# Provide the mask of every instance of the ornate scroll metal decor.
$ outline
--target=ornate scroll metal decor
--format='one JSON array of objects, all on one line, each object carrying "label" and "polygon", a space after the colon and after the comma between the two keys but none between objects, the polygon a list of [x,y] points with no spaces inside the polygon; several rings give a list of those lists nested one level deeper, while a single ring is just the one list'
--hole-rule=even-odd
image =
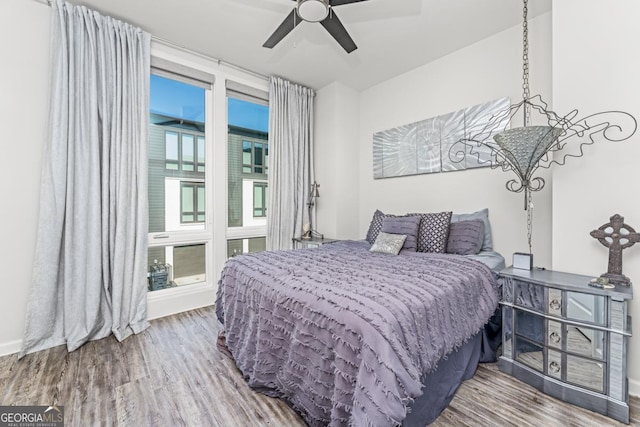
[{"label": "ornate scroll metal decor", "polygon": [[[516,173],[516,178],[507,181],[506,188],[513,192],[525,192],[525,209],[527,209],[530,192],[541,190],[545,184],[543,177],[533,177],[538,168],[548,168],[554,164],[564,165],[569,157],[582,157],[584,146],[593,144],[600,139],[615,142],[626,140],[631,137],[637,129],[637,123],[633,115],[620,111],[611,111],[596,113],[577,120],[578,112],[577,108],[563,117],[550,110],[540,96],[536,95],[525,99],[492,116],[484,128],[475,134],[461,139],[452,145],[449,152],[449,158],[452,163],[463,161],[465,157],[470,155],[489,166]],[[507,128],[517,114],[530,114],[532,110],[542,117],[541,125]]]},{"label": "ornate scroll metal decor", "polygon": [[631,286],[631,280],[622,274],[622,251],[632,246],[636,243],[640,242],[640,233],[638,233],[631,227],[624,223],[624,217],[618,214],[616,214],[610,217],[610,222],[601,226],[598,229],[591,231],[590,235],[595,238],[606,247],[609,249],[608,271],[600,276],[600,277],[613,284],[619,284],[625,286]]},{"label": "ornate scroll metal decor", "polygon": [[[523,88],[522,101],[495,114],[481,131],[469,137],[465,136],[459,140],[450,148],[449,157],[452,162],[463,160],[470,155],[489,164],[493,168],[514,172],[517,177],[506,182],[506,188],[511,192],[524,192],[524,208],[527,212],[527,233],[529,252],[531,252],[532,208],[531,193],[542,189],[545,184],[544,178],[534,175],[539,168],[548,168],[554,164],[563,165],[569,157],[582,157],[584,146],[594,144],[597,140],[620,141],[628,139],[636,132],[637,123],[633,115],[620,111],[609,111],[588,115],[583,118],[577,118],[579,110],[575,109],[564,116],[560,116],[551,110],[539,95],[531,96],[529,84],[528,25],[528,0],[523,0]],[[522,126],[513,125],[522,116]],[[532,113],[536,113],[536,117],[532,119]],[[489,160],[484,160],[489,152]]]},{"label": "ornate scroll metal decor", "polygon": [[489,122],[497,113],[509,107],[510,99],[506,97],[445,114],[376,133],[373,136],[373,169],[374,179],[459,170],[491,166],[491,151],[481,147],[474,149],[474,155],[470,155],[472,150],[465,150],[460,157],[452,159],[448,154],[451,147],[462,138],[474,136],[486,129]]}]

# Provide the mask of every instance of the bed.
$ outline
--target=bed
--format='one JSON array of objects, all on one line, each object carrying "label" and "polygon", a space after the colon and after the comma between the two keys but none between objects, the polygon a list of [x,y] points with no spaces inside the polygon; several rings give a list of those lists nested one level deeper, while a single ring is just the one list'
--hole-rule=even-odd
[{"label": "bed", "polygon": [[491,250],[468,255],[406,251],[397,256],[371,252],[372,244],[366,240],[335,242],[315,249],[265,252],[234,257],[227,262],[220,278],[215,312],[223,324],[226,344],[238,367],[251,387],[270,396],[282,398],[301,414],[309,425],[350,425],[363,426],[424,425],[433,421],[448,404],[460,383],[472,376],[480,360],[493,360],[499,336],[499,321],[493,318],[498,302],[498,291],[494,271],[504,266],[504,258]]}]

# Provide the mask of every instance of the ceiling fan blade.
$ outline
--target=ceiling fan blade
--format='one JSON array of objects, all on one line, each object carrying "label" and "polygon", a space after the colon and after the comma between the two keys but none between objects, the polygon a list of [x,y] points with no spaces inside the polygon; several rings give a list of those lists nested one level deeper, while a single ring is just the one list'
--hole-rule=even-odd
[{"label": "ceiling fan blade", "polygon": [[296,11],[294,8],[290,13],[282,22],[279,26],[263,45],[263,47],[269,48],[273,48],[277,44],[299,24],[301,20],[297,15]]},{"label": "ceiling fan blade", "polygon": [[347,53],[351,53],[354,50],[358,48],[339,19],[333,10],[321,23],[322,25],[334,38],[343,48]]},{"label": "ceiling fan blade", "polygon": [[332,7],[339,6],[346,4],[354,3],[363,1],[367,1],[365,0],[330,0],[330,4]]}]

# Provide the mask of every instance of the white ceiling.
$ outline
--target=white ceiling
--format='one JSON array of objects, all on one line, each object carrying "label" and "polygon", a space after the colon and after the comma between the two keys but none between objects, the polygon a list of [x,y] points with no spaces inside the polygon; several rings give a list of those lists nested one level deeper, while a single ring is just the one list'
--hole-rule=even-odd
[{"label": "white ceiling", "polygon": [[[522,3],[517,0],[370,0],[336,7],[334,10],[358,46],[357,51],[347,54],[319,23],[302,22],[273,49],[262,48],[264,42],[296,4],[291,0],[71,0],[75,4],[80,4],[141,27],[155,36],[209,56],[264,75],[276,75],[318,89],[337,80],[357,90],[361,90],[408,71],[522,22]],[[529,19],[551,10],[551,0],[529,0]]]}]

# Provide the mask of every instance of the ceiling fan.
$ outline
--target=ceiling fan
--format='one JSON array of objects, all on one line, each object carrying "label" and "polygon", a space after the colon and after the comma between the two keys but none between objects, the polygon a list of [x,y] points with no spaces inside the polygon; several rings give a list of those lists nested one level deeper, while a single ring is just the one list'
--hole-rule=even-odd
[{"label": "ceiling fan", "polygon": [[299,24],[303,20],[309,22],[319,22],[344,49],[348,54],[357,48],[357,47],[341,22],[333,11],[333,7],[367,0],[292,0],[297,2],[296,6],[263,45],[263,47],[272,48],[277,44]]}]

